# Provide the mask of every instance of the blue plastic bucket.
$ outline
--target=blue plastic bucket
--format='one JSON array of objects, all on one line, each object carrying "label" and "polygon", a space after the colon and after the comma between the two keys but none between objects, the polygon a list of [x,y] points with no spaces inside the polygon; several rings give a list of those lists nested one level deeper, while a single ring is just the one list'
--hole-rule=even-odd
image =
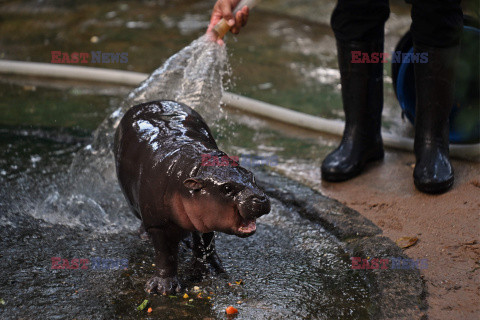
[{"label": "blue plastic bucket", "polygon": [[[450,117],[450,131],[449,138],[451,143],[475,143],[480,142],[480,112],[479,93],[480,89],[479,78],[479,65],[480,57],[479,53],[480,43],[480,29],[470,26],[465,26],[463,31],[461,48],[458,61],[457,62],[455,96],[454,105]],[[414,73],[414,64],[410,62],[402,62],[398,66],[392,66],[393,81],[397,97],[401,107],[408,120],[413,124],[415,117],[415,103],[416,99]],[[413,53],[413,48],[410,39],[406,39],[407,36],[411,38],[410,34],[404,36],[395,49],[404,52]]]}]

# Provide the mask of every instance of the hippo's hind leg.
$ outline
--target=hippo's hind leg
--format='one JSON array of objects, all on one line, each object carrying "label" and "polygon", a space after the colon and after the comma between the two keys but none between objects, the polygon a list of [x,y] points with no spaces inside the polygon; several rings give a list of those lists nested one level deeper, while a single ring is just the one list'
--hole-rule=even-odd
[{"label": "hippo's hind leg", "polygon": [[192,232],[193,246],[192,278],[199,279],[205,276],[212,275],[217,275],[225,272],[221,260],[216,252],[215,245],[215,239],[214,232],[206,233]]},{"label": "hippo's hind leg", "polygon": [[150,236],[146,230],[142,221],[141,224],[138,230],[137,231],[138,235],[141,240],[146,241],[150,240]]},{"label": "hippo's hind leg", "polygon": [[149,228],[148,232],[152,240],[155,251],[155,262],[157,270],[155,276],[146,282],[145,290],[149,293],[157,293],[165,295],[180,292],[180,285],[177,277],[178,257],[178,253],[179,243],[181,239],[178,232],[173,232],[173,230],[165,228]]},{"label": "hippo's hind leg", "polygon": [[139,228],[137,231],[137,233],[140,239],[144,241],[150,240],[150,237],[145,228],[142,220],[140,215],[135,208],[127,198],[128,203],[132,213],[139,219],[140,219],[141,223]]}]

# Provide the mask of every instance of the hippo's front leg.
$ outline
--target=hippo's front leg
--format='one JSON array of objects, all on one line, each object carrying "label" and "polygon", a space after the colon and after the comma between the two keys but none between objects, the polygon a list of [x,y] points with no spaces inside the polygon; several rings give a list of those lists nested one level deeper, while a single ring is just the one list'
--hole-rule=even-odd
[{"label": "hippo's front leg", "polygon": [[221,260],[216,252],[215,245],[214,232],[206,233],[192,232],[193,246],[193,272],[192,276],[197,279],[207,275],[217,275],[221,273],[225,273]]},{"label": "hippo's front leg", "polygon": [[156,292],[163,295],[172,294],[180,291],[180,285],[177,277],[178,257],[178,251],[180,238],[170,230],[157,228],[149,228],[148,232],[152,240],[155,251],[155,261],[157,269],[155,276],[146,282],[145,290],[149,293]]}]

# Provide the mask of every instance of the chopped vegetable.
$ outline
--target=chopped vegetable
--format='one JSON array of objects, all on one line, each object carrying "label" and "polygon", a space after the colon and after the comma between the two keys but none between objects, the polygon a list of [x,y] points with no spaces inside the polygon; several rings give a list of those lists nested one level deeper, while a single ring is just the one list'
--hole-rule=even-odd
[{"label": "chopped vegetable", "polygon": [[226,313],[229,315],[237,314],[238,312],[238,311],[235,307],[231,306],[230,306],[226,308]]},{"label": "chopped vegetable", "polygon": [[146,298],[142,303],[142,304],[137,307],[137,310],[140,311],[144,310],[147,306],[149,301]]},{"label": "chopped vegetable", "polygon": [[186,292],[183,296],[184,299],[188,299],[189,297],[189,296]]},{"label": "chopped vegetable", "polygon": [[0,299],[0,303],[1,305],[5,305],[5,303],[4,299]]},{"label": "chopped vegetable", "polygon": [[151,308],[148,308],[147,312],[150,313],[154,310],[150,307]]}]

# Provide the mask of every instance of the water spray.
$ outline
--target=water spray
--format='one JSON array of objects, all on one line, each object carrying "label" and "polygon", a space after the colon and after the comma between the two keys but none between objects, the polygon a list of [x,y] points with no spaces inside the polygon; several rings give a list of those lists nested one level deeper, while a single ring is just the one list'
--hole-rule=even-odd
[{"label": "water spray", "polygon": [[[214,26],[213,31],[217,36],[220,39],[224,37],[226,33],[232,28],[228,25],[227,21],[223,18]],[[259,0],[243,0],[239,2],[239,3],[235,8],[233,12],[233,16],[235,17],[237,12],[241,10],[242,8],[246,6],[250,9],[254,7]]]}]

